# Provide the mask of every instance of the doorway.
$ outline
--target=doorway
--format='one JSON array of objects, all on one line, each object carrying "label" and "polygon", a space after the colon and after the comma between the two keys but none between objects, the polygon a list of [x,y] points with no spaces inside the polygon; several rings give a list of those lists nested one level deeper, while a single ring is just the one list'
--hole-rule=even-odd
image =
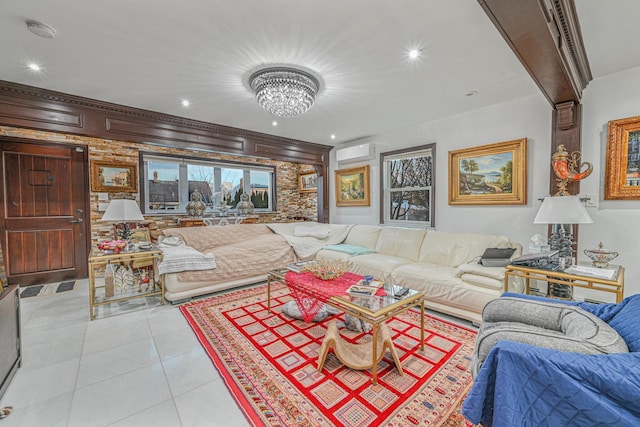
[{"label": "doorway", "polygon": [[33,285],[87,277],[87,256],[90,243],[87,218],[88,198],[87,147],[45,143],[33,143],[11,138],[0,138],[1,168],[0,178],[2,184],[0,193],[2,210],[0,220],[0,233],[2,237],[2,247],[5,257],[7,278],[10,284]]}]

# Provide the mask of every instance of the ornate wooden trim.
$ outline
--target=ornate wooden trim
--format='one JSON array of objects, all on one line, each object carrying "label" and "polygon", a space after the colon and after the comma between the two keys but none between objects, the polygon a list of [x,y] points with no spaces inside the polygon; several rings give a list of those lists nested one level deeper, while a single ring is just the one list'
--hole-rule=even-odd
[{"label": "ornate wooden trim", "polygon": [[[194,120],[147,110],[139,109],[0,80],[0,124],[31,129],[135,142],[153,143],[164,146],[219,152],[293,162],[311,164],[320,170],[328,170],[331,146],[255,132],[248,130]],[[328,211],[318,209],[319,221],[328,221]],[[319,188],[328,189],[328,174],[321,174],[323,183]]]},{"label": "ornate wooden trim", "polygon": [[580,101],[583,90],[592,78],[590,69],[573,0],[506,1],[502,0],[478,0],[479,3],[549,101],[553,105],[568,101]]}]

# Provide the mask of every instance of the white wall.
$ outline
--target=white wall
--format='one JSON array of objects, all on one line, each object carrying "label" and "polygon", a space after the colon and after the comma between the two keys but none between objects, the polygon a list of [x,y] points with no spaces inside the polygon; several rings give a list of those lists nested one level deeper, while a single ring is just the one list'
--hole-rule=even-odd
[{"label": "white wall", "polygon": [[[547,196],[551,157],[550,141],[552,108],[541,95],[530,97],[368,138],[356,143],[370,142],[376,145],[376,153],[436,142],[436,199],[435,226],[437,230],[505,234],[527,247],[530,237],[537,233],[546,236],[547,226],[531,224],[540,204],[538,199]],[[640,101],[636,90],[640,85],[640,68],[593,80],[584,91],[583,104],[582,159],[595,165],[592,175],[581,182],[581,195],[598,194],[598,208],[587,208],[595,223],[580,226],[578,260],[588,260],[582,250],[596,247],[601,240],[607,248],[618,251],[620,255],[614,262],[625,267],[625,296],[640,292],[640,264],[637,260],[640,253],[636,236],[640,236],[640,201],[604,201],[604,180],[608,121],[633,116],[640,116]],[[463,148],[523,138],[528,138],[527,181],[527,204],[515,206],[448,206],[448,151]],[[360,164],[336,165],[334,149],[331,160],[330,212],[332,223],[379,224],[379,157],[369,163],[371,168],[371,207],[335,207],[333,170],[356,166]],[[599,293],[577,292],[581,296],[587,296],[602,300],[610,300]]]},{"label": "white wall", "polygon": [[[504,234],[526,246],[531,236],[536,233],[546,235],[546,226],[534,226],[532,222],[540,203],[537,199],[548,195],[548,180],[550,168],[551,107],[541,95],[521,99],[479,110],[372,137],[357,143],[370,142],[376,145],[377,158],[369,163],[371,170],[371,207],[336,207],[334,190],[330,195],[330,215],[333,223],[379,224],[379,194],[380,180],[379,153],[436,142],[436,193],[435,228],[442,231],[453,231]],[[448,151],[523,138],[528,138],[528,169],[527,204],[512,206],[448,206]],[[332,150],[331,170],[355,166],[359,164],[336,165],[335,150]],[[331,190],[335,186],[331,173]]]},{"label": "white wall", "polygon": [[640,67],[593,80],[586,89],[583,95],[582,158],[594,164],[593,175],[581,182],[581,194],[598,193],[598,208],[589,208],[594,224],[581,226],[580,230],[578,254],[584,258],[583,249],[596,248],[601,240],[607,248],[619,252],[619,257],[613,262],[625,266],[625,296],[640,293],[640,246],[638,240],[640,233],[640,201],[630,200],[604,201],[606,151],[608,132],[608,121],[640,115],[640,98],[638,92],[640,85]]}]

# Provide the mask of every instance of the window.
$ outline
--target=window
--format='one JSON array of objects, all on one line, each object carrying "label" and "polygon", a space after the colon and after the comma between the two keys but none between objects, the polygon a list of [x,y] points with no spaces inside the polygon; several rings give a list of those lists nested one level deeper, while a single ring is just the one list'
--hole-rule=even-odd
[{"label": "window", "polygon": [[424,146],[384,153],[381,153],[381,188],[382,192],[381,199],[381,217],[383,223],[389,223],[434,226],[434,217],[435,159],[435,143]]},{"label": "window", "polygon": [[256,211],[273,211],[275,167],[250,165],[239,163],[229,163],[213,160],[179,157],[173,157],[142,153],[143,171],[144,213],[184,213],[193,192],[198,189],[202,196],[201,200],[207,205],[208,211],[214,211],[223,205],[232,212],[244,192],[248,193]]}]

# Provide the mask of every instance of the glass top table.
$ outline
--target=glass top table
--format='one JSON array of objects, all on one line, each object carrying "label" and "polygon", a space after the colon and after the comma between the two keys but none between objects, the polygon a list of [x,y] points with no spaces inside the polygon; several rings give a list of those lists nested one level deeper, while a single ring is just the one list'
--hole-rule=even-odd
[{"label": "glass top table", "polygon": [[[383,296],[363,296],[344,293],[344,294],[328,296],[324,302],[330,306],[349,314],[372,325],[372,344],[374,350],[377,346],[378,332],[380,325],[388,319],[416,306],[420,306],[421,332],[421,341],[420,348],[424,351],[424,293],[392,284],[384,283],[383,288],[387,294]],[[289,275],[290,270],[286,268],[269,270],[267,284],[267,308],[271,313],[271,282],[280,282],[286,285],[291,289],[292,284],[299,291],[304,291],[305,285],[301,283],[296,283],[296,278],[300,276],[296,273]],[[372,351],[372,383],[377,384],[377,364],[375,360],[377,356],[375,351]],[[309,296],[316,296],[316,292],[309,290]]]}]

